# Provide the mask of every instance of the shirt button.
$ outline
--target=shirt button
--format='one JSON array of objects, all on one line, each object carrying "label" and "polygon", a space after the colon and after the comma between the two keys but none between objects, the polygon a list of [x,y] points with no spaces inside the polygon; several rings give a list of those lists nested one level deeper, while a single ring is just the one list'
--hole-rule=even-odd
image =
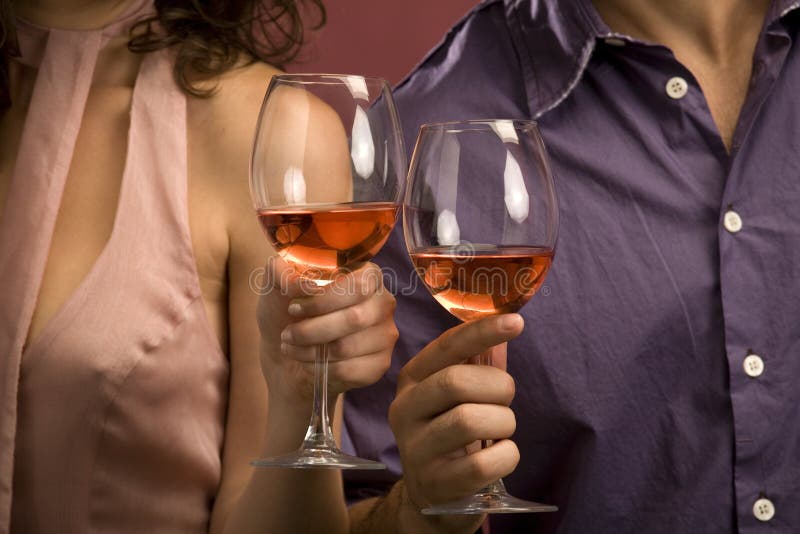
[{"label": "shirt button", "polygon": [[762,358],[756,354],[750,353],[744,360],[743,365],[745,373],[749,376],[754,378],[759,376],[763,373],[765,366]]},{"label": "shirt button", "polygon": [[673,77],[667,82],[666,87],[666,91],[667,95],[674,99],[679,99],[683,98],[686,94],[688,90],[688,84],[684,78],[678,77]]},{"label": "shirt button", "polygon": [[754,515],[759,521],[766,522],[771,520],[775,514],[775,508],[773,503],[769,499],[761,498],[756,501],[753,506],[753,511]]},{"label": "shirt button", "polygon": [[619,47],[624,47],[626,44],[625,40],[615,37],[609,37],[604,39],[604,42],[609,45]]},{"label": "shirt button", "polygon": [[742,228],[742,220],[739,214],[731,209],[726,212],[724,216],[723,223],[725,228],[731,233],[735,233],[739,232]]}]

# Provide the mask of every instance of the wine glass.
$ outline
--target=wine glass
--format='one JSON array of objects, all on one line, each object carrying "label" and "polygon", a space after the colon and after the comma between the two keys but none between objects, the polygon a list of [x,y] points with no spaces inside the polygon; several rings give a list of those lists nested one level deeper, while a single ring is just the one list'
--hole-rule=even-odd
[{"label": "wine glass", "polygon": [[[377,253],[388,237],[396,221],[405,183],[406,162],[400,126],[390,90],[386,80],[351,75],[287,74],[273,77],[261,107],[252,154],[250,178],[251,196],[261,225],[273,249],[297,274],[319,286],[335,283],[339,274],[357,269]],[[329,421],[327,381],[328,359],[325,345],[319,345],[316,354],[312,414],[306,435],[298,451],[289,454],[252,461],[253,465],[304,468],[385,469],[384,464],[344,454],[336,445]],[[350,291],[354,288],[333,286],[335,290]]]},{"label": "wine glass", "polygon": [[[424,125],[419,132],[409,172],[409,183],[403,209],[405,242],[417,273],[434,298],[459,320],[468,321],[487,316],[518,311],[542,285],[554,257],[558,226],[557,199],[544,145],[535,122],[523,120],[472,120]],[[556,511],[557,507],[521,500],[508,494],[501,479],[456,502],[430,506],[422,510],[423,514],[470,514]],[[479,356],[479,364],[491,364],[491,351]],[[483,440],[480,447],[492,446],[491,440]]]}]

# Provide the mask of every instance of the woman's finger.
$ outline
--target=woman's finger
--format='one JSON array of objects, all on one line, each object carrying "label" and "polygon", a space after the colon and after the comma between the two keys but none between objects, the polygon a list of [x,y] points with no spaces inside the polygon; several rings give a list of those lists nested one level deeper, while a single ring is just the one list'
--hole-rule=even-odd
[{"label": "woman's finger", "polygon": [[328,344],[328,354],[331,361],[352,359],[386,350],[391,351],[400,334],[395,324],[390,318],[366,329],[340,338]]},{"label": "woman's finger", "polygon": [[251,280],[251,284],[255,284],[257,290],[262,291],[264,295],[280,295],[290,299],[307,298],[324,293],[324,289],[313,281],[301,277],[292,266],[277,255],[268,257],[264,270],[262,279]]},{"label": "woman's finger", "polygon": [[381,378],[389,368],[391,363],[391,350],[386,350],[379,353],[367,355],[352,359],[329,363],[329,387],[334,391],[345,391],[351,389],[364,387],[373,384]]},{"label": "woman's finger", "polygon": [[[391,350],[399,335],[396,327],[392,321],[388,320],[363,330],[333,341],[327,344],[327,353],[330,362],[353,359],[385,350]],[[316,345],[296,346],[282,343],[281,349],[284,355],[299,362],[306,363],[314,362],[317,351]]]},{"label": "woman's finger", "polygon": [[373,264],[367,264],[356,271],[336,278],[328,285],[322,288],[319,294],[298,297],[291,301],[288,308],[289,315],[296,318],[312,317],[326,314],[355,305],[372,297],[375,293],[384,291],[382,274],[379,268]]},{"label": "woman's finger", "polygon": [[[384,375],[391,365],[391,352],[387,350],[353,359],[328,363],[328,383],[330,391],[344,391],[373,384]],[[302,362],[302,367],[308,376],[313,377],[315,362]]]},{"label": "woman's finger", "polygon": [[291,345],[300,346],[316,345],[330,342],[349,335],[366,329],[391,317],[396,305],[394,298],[385,291],[357,304],[320,316],[310,318],[288,325],[281,334],[281,342]]}]

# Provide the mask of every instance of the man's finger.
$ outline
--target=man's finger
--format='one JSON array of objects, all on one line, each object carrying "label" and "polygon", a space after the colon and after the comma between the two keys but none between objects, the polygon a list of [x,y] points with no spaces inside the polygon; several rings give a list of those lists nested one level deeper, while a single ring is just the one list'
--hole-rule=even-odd
[{"label": "man's finger", "polygon": [[433,458],[457,451],[462,451],[469,445],[478,440],[498,440],[511,437],[516,428],[516,420],[513,412],[509,407],[493,404],[462,404],[438,416],[425,426],[425,436],[419,437],[418,443],[408,442],[409,449],[419,450],[429,458]]},{"label": "man's finger", "polygon": [[504,371],[491,367],[480,367],[473,365],[453,365],[437,372],[421,382],[411,391],[400,393],[396,400],[401,406],[406,403],[414,403],[416,407],[409,410],[417,420],[425,420],[436,416],[464,403],[474,403],[504,405],[509,405],[513,399],[515,391],[514,379]]},{"label": "man's finger", "polygon": [[413,381],[419,382],[436,372],[449,366],[460,363],[493,347],[517,337],[522,331],[524,324],[521,316],[517,314],[505,314],[490,317],[460,325],[447,331],[424,348],[420,353],[407,363],[404,369],[404,374]]},{"label": "man's finger", "polygon": [[489,349],[483,353],[472,357],[468,361],[469,364],[481,364],[490,365],[502,370],[507,370],[507,343],[502,343]]},{"label": "man's finger", "polygon": [[300,346],[316,345],[331,342],[338,339],[367,329],[389,318],[395,309],[395,302],[393,298],[386,299],[374,294],[371,299],[356,304],[344,309],[320,316],[308,318],[288,325],[281,334],[281,340],[285,343]]}]

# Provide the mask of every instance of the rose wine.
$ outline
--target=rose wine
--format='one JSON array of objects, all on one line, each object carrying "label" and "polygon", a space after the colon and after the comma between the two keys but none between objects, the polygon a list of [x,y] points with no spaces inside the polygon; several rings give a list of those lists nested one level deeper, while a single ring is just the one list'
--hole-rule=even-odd
[{"label": "rose wine", "polygon": [[355,269],[372,258],[385,242],[396,220],[399,205],[389,202],[324,204],[314,207],[266,209],[258,213],[259,220],[272,245],[283,259],[292,264],[299,273],[305,277],[320,280],[331,280],[335,273]]},{"label": "rose wine", "polygon": [[531,298],[541,285],[552,263],[553,253],[551,249],[536,247],[507,247],[499,246],[473,247],[466,251],[460,244],[457,249],[453,247],[435,247],[420,249],[410,254],[419,275],[437,301],[451,313],[464,321],[502,313],[516,312]]}]

